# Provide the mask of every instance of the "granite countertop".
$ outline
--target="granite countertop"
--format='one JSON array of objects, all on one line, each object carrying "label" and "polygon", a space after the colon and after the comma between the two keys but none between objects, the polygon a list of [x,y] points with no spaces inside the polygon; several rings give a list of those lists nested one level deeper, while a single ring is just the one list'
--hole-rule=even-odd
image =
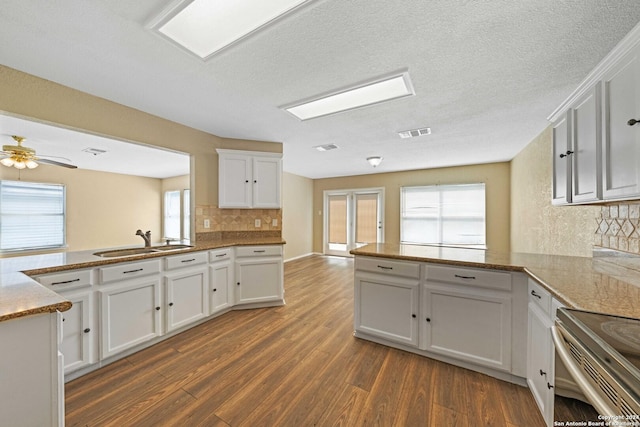
[{"label": "granite countertop", "polygon": [[392,244],[371,244],[350,252],[355,255],[380,257],[425,262],[431,262],[456,266],[493,269],[524,272],[543,286],[557,299],[568,307],[628,317],[640,318],[640,258],[610,256],[584,257],[562,256],[519,253],[503,253],[486,250],[445,247]]},{"label": "granite countertop", "polygon": [[59,311],[63,312],[69,310],[72,304],[56,293],[43,286],[30,277],[38,275],[83,268],[90,268],[117,263],[135,261],[226,247],[256,245],[279,245],[287,243],[280,237],[241,237],[230,239],[223,239],[198,243],[192,248],[122,257],[104,258],[92,254],[104,249],[99,249],[71,252],[59,252],[37,255],[0,258],[0,322],[29,315]]}]

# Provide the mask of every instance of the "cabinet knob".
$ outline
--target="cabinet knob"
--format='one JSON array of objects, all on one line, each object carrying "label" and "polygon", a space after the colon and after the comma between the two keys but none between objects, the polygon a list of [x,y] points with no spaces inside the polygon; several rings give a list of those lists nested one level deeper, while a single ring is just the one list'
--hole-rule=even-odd
[{"label": "cabinet knob", "polygon": [[416,318],[417,317],[416,314],[412,314],[412,318]]},{"label": "cabinet knob", "polygon": [[90,332],[90,328],[85,328],[83,332],[85,333],[89,333]]},{"label": "cabinet knob", "polygon": [[540,369],[539,372],[541,376],[546,376],[546,372],[544,372],[544,371]]},{"label": "cabinet knob", "polygon": [[240,282],[237,282],[237,285],[240,286]]},{"label": "cabinet knob", "polygon": [[426,321],[429,322],[432,320],[430,318],[426,318]]},{"label": "cabinet knob", "polygon": [[172,302],[170,302],[169,305],[171,307],[175,304]]},{"label": "cabinet knob", "polygon": [[252,181],[255,183],[257,183],[257,180]]},{"label": "cabinet knob", "polygon": [[638,123],[640,123],[640,120],[635,119],[631,119],[626,123],[630,126],[633,126]]},{"label": "cabinet knob", "polygon": [[214,287],[213,292],[217,292],[217,288],[215,288]]},{"label": "cabinet knob", "polygon": [[575,152],[568,150],[567,152],[559,155],[560,159],[561,158],[567,157]]},{"label": "cabinet knob", "polygon": [[249,180],[245,180],[245,183],[249,183]]},{"label": "cabinet knob", "polygon": [[158,311],[162,308],[160,307],[157,307],[155,308],[157,312]]},{"label": "cabinet knob", "polygon": [[554,386],[547,382],[547,388],[550,389],[554,388]]}]

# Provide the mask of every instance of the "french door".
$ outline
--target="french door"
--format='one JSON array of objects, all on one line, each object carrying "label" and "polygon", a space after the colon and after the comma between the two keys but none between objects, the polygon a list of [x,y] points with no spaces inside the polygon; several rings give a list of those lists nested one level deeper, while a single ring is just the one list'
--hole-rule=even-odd
[{"label": "french door", "polygon": [[380,243],[384,241],[383,224],[383,188],[374,189],[342,190],[324,191],[324,254],[348,256],[350,250],[372,243]]}]

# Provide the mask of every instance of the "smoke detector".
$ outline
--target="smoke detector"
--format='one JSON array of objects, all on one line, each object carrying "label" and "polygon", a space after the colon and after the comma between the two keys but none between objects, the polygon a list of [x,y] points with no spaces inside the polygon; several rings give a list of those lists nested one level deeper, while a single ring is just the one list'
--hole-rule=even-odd
[{"label": "smoke detector", "polygon": [[424,128],[409,130],[407,130],[398,132],[398,135],[403,139],[416,137],[431,134],[431,130],[428,126]]}]

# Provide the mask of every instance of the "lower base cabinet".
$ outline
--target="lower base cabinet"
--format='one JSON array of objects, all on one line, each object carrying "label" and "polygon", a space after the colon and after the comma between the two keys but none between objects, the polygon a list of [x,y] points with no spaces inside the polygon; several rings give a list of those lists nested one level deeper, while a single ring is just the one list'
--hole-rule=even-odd
[{"label": "lower base cabinet", "polygon": [[166,283],[165,302],[166,324],[166,332],[171,332],[196,321],[204,318],[209,315],[208,301],[208,290],[209,286],[208,275],[208,268],[205,266],[195,269],[191,269],[167,275],[165,279]]},{"label": "lower base cabinet", "polygon": [[66,373],[74,371],[94,363],[93,350],[93,336],[96,335],[92,324],[93,316],[93,291],[81,291],[70,293],[61,293],[61,295],[72,303],[72,308],[61,314],[62,318],[62,326],[63,336],[60,350],[64,357],[64,372]]},{"label": "lower base cabinet", "polygon": [[235,279],[236,285],[235,304],[251,304],[267,302],[282,301],[284,297],[282,250],[281,246],[268,246],[264,247],[241,247],[236,249],[235,272]]},{"label": "lower base cabinet", "polygon": [[386,276],[367,273],[359,273],[355,280],[355,299],[356,303],[354,312],[355,330],[385,339],[389,339],[406,345],[418,347],[419,284],[417,280],[401,278],[390,278]]},{"label": "lower base cabinet", "polygon": [[509,371],[511,367],[511,297],[510,293],[478,290],[471,287],[458,287],[450,286],[425,286],[422,294],[423,300],[423,349],[432,352],[505,371]]},{"label": "lower base cabinet", "polygon": [[160,279],[153,276],[148,279],[142,279],[110,286],[99,291],[101,304],[101,355],[103,359],[117,354],[127,349],[150,340],[161,335]]}]

